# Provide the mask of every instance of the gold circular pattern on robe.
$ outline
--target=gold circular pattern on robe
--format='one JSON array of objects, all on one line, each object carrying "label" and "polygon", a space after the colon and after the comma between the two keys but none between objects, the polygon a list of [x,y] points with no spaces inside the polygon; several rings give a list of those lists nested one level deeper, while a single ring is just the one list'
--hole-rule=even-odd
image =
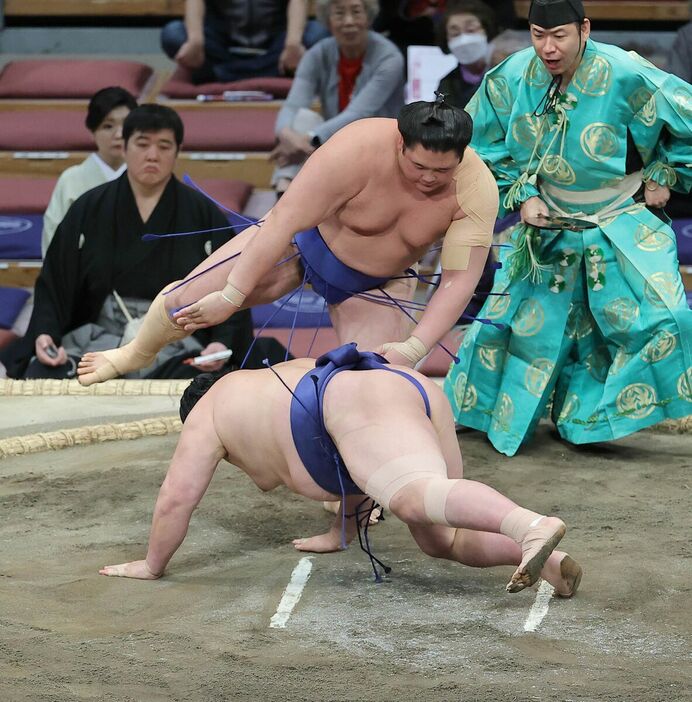
[{"label": "gold circular pattern on robe", "polygon": [[646,126],[650,127],[656,122],[657,114],[656,99],[654,94],[638,112],[635,116],[634,119],[641,122]]},{"label": "gold circular pattern on robe", "polygon": [[610,364],[610,358],[605,346],[600,346],[585,357],[585,365],[590,375],[599,383],[604,383],[608,375]]},{"label": "gold circular pattern on robe", "polygon": [[481,325],[482,324],[478,322],[474,322],[465,334],[461,344],[461,348],[467,348],[472,345],[475,341],[478,335]]},{"label": "gold circular pattern on robe", "polygon": [[493,296],[490,302],[485,306],[484,311],[486,318],[491,319],[499,319],[506,313],[510,305],[511,300],[511,296],[509,294],[501,296]]},{"label": "gold circular pattern on robe", "polygon": [[638,113],[645,104],[650,100],[654,93],[649,88],[642,86],[633,92],[627,99],[628,104],[634,114]]},{"label": "gold circular pattern on robe", "polygon": [[510,114],[513,106],[513,101],[507,80],[502,76],[492,76],[487,79],[487,88],[489,99],[496,111],[500,114]]},{"label": "gold circular pattern on robe", "polygon": [[612,70],[609,62],[601,56],[594,55],[583,59],[574,75],[573,82],[574,87],[585,95],[594,96],[603,96],[610,90],[612,79]]},{"label": "gold circular pattern on robe", "polygon": [[556,154],[548,155],[542,165],[541,172],[557,183],[565,185],[573,185],[576,181],[576,175],[574,170],[564,158]]},{"label": "gold circular pattern on robe", "polygon": [[497,410],[493,415],[492,425],[494,429],[502,431],[508,431],[512,423],[514,416],[514,405],[510,396],[506,393],[502,393]]},{"label": "gold circular pattern on robe", "polygon": [[558,418],[558,422],[563,422],[574,416],[580,410],[580,401],[578,396],[574,393],[570,393],[566,398]]},{"label": "gold circular pattern on robe", "polygon": [[629,330],[638,318],[640,312],[638,304],[632,298],[618,297],[603,307],[606,320],[614,330],[621,332],[625,332]]},{"label": "gold circular pattern on robe", "polygon": [[634,235],[635,245],[641,250],[650,252],[660,250],[669,247],[672,243],[670,237],[660,230],[651,228],[644,224],[640,224],[637,228]]},{"label": "gold circular pattern on robe", "polygon": [[683,115],[686,119],[692,119],[692,94],[686,87],[678,87],[673,92],[673,99]]},{"label": "gold circular pattern on robe", "polygon": [[504,351],[504,347],[489,345],[478,345],[478,357],[483,367],[492,372],[498,371],[500,363],[503,358]]},{"label": "gold circular pattern on robe", "polygon": [[650,415],[654,410],[656,406],[657,400],[655,389],[650,385],[643,383],[637,383],[626,386],[618,395],[616,401],[617,408],[620,413],[632,419],[641,419]]},{"label": "gold circular pattern on robe", "polygon": [[528,392],[536,397],[540,398],[543,394],[551,377],[554,368],[554,364],[550,359],[544,358],[536,358],[526,370],[524,382]]},{"label": "gold circular pattern on robe", "polygon": [[521,303],[512,321],[512,332],[518,336],[525,337],[532,336],[540,332],[543,327],[545,319],[545,314],[542,306],[538,300],[534,298],[528,298]]},{"label": "gold circular pattern on robe", "polygon": [[658,272],[651,275],[645,284],[644,292],[645,296],[651,304],[657,307],[674,307],[678,305],[683,294],[680,277],[676,274],[671,272]]},{"label": "gold circular pattern on robe", "polygon": [[473,384],[469,383],[467,373],[461,372],[457,377],[454,386],[454,396],[457,407],[461,412],[467,412],[474,408],[477,403],[477,392]]},{"label": "gold circular pattern on robe", "polygon": [[619,147],[618,138],[615,128],[611,125],[601,122],[597,122],[589,124],[585,127],[581,134],[580,141],[582,149],[588,158],[597,162],[603,162],[616,155]]},{"label": "gold circular pattern on robe", "polygon": [[639,354],[641,359],[650,364],[653,364],[665,359],[673,353],[677,345],[677,340],[675,335],[663,329],[646,344]]},{"label": "gold circular pattern on robe", "polygon": [[527,66],[524,73],[524,79],[527,84],[531,86],[540,88],[545,87],[550,83],[551,78],[539,57],[536,54],[532,59]]},{"label": "gold circular pattern on robe", "polygon": [[614,247],[615,256],[619,269],[623,276],[630,276],[634,274],[638,280],[641,276],[641,275],[627,257],[618,247]]},{"label": "gold circular pattern on robe", "polygon": [[692,403],[692,365],[684,372],[679,377],[677,385],[677,390],[680,397]]},{"label": "gold circular pattern on robe", "polygon": [[578,340],[586,337],[593,332],[593,325],[591,319],[591,314],[584,303],[579,302],[570,304],[565,332],[571,340]]},{"label": "gold circular pattern on robe", "polygon": [[532,149],[538,137],[541,126],[541,119],[532,113],[525,113],[514,120],[512,127],[512,134],[515,141],[524,146]]},{"label": "gold circular pattern on robe", "polygon": [[619,347],[610,368],[610,376],[617,375],[628,362],[632,358],[632,354],[628,354],[623,347]]}]

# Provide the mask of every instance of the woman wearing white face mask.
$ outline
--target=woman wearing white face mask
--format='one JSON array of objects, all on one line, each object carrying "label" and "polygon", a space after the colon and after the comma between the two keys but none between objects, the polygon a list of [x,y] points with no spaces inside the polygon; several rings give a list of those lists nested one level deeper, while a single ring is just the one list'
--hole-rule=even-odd
[{"label": "woman wearing white face mask", "polygon": [[496,19],[493,10],[480,0],[454,0],[448,2],[443,20],[440,27],[440,46],[445,53],[452,53],[460,63],[439,82],[438,91],[444,93],[447,102],[455,106],[463,109],[476,91],[488,67],[491,50],[490,43],[497,33]]}]

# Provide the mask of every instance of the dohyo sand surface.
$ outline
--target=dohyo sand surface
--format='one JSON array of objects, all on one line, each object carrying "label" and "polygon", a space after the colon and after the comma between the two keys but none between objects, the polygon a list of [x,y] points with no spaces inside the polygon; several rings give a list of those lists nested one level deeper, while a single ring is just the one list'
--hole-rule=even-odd
[{"label": "dohyo sand surface", "polygon": [[[185,542],[160,581],[146,582],[98,576],[100,566],[144,557],[153,505],[177,439],[175,435],[68,449],[0,460],[0,700],[6,702],[279,700],[283,702],[345,700],[506,701],[523,700],[676,702],[691,699],[690,513],[692,439],[646,432],[609,444],[580,449],[563,444],[546,425],[528,448],[511,460],[497,454],[479,433],[462,434],[466,476],[488,482],[526,507],[562,516],[569,528],[562,546],[585,567],[581,590],[573,600],[549,600],[547,612],[536,613],[537,586],[513,596],[503,592],[512,568],[477,570],[427,557],[418,551],[404,526],[391,516],[370,531],[375,554],[394,569],[383,584],[375,584],[367,558],[354,543],[346,552],[312,557],[312,573],[284,629],[268,627],[294,570],[302,556],[289,545],[292,538],[325,531],[331,518],[320,506],[281,490],[262,494],[237,470],[223,463],[194,516]],[[538,623],[534,632],[524,630],[529,619]]]}]

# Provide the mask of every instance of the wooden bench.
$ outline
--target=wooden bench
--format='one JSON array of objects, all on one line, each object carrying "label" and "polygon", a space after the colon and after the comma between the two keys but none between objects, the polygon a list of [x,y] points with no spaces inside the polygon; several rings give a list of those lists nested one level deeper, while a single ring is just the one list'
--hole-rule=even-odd
[{"label": "wooden bench", "polygon": [[5,15],[9,17],[57,16],[182,16],[184,12],[184,0],[4,0]]},{"label": "wooden bench", "polygon": [[[686,21],[690,19],[689,0],[626,0],[622,1],[614,0],[586,0],[584,4],[586,15],[593,20],[671,21]],[[531,0],[515,0],[515,7],[518,17],[527,19]]]}]

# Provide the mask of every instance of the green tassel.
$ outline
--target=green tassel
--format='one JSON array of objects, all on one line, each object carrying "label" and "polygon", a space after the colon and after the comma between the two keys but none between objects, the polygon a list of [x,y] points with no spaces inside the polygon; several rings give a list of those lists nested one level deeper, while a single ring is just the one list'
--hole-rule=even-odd
[{"label": "green tassel", "polygon": [[654,161],[644,169],[642,179],[644,182],[648,182],[652,181],[661,186],[673,187],[677,181],[677,175],[675,171],[671,166],[664,164],[659,161]]},{"label": "green tassel", "polygon": [[517,229],[517,234],[514,251],[507,256],[508,268],[508,278],[513,282],[517,280],[529,278],[533,284],[539,284],[542,279],[542,272],[551,269],[546,265],[542,264],[538,257],[541,241],[540,233],[537,228],[524,224],[520,224]]}]

